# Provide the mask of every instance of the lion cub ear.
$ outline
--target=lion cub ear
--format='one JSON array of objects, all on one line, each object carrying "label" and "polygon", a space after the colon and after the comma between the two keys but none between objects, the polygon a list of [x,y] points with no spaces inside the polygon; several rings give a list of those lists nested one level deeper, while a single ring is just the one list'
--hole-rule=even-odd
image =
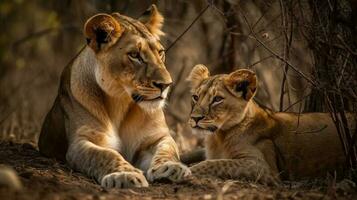
[{"label": "lion cub ear", "polygon": [[164,18],[160,13],[157,8],[153,3],[142,15],[143,16],[139,17],[139,21],[143,23],[147,28],[157,39],[164,34],[161,29],[162,29]]},{"label": "lion cub ear", "polygon": [[199,65],[194,66],[187,79],[190,83],[191,87],[193,90],[197,88],[204,80],[209,78],[210,74],[209,70],[208,69],[205,65],[201,64],[197,64]]},{"label": "lion cub ear", "polygon": [[84,33],[88,44],[96,53],[102,50],[108,49],[111,46],[116,43],[116,42],[122,34],[124,30],[124,28],[120,25],[118,21],[110,15],[106,14],[97,14],[88,19],[84,27]]},{"label": "lion cub ear", "polygon": [[234,95],[239,96],[248,101],[255,95],[257,87],[257,79],[256,75],[253,71],[245,69],[241,69],[233,72],[226,77],[224,81],[224,82],[227,87]]}]

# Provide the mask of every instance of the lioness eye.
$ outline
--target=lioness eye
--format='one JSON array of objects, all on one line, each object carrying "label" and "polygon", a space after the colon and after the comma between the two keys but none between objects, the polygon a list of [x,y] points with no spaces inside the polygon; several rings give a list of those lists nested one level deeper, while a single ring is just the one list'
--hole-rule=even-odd
[{"label": "lioness eye", "polygon": [[192,95],[192,98],[194,101],[198,101],[199,97],[196,95]]},{"label": "lioness eye", "polygon": [[140,55],[139,52],[134,51],[129,53],[128,52],[128,56],[130,59],[134,59],[142,63],[144,63],[144,61]]},{"label": "lioness eye", "polygon": [[213,100],[214,103],[219,102],[221,102],[224,98],[220,96],[215,96]]},{"label": "lioness eye", "polygon": [[137,52],[132,52],[128,53],[129,56],[133,58],[138,58],[139,57],[139,53]]}]

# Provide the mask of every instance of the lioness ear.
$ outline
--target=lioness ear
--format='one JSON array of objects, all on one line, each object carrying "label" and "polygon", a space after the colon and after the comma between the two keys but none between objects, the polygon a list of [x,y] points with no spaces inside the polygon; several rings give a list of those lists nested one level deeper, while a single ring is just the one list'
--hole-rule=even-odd
[{"label": "lioness ear", "polygon": [[225,84],[232,93],[237,96],[240,96],[244,99],[248,101],[253,97],[256,92],[257,82],[256,74],[252,71],[250,70],[242,69],[233,72],[227,76],[224,82],[225,82]]},{"label": "lioness ear", "polygon": [[142,15],[139,19],[139,21],[143,23],[147,28],[157,39],[164,34],[161,29],[162,29],[164,19],[162,15],[160,13],[157,8],[153,3]]},{"label": "lioness ear", "polygon": [[106,49],[114,44],[122,34],[124,30],[120,25],[117,20],[110,15],[106,14],[98,14],[88,19],[84,27],[84,33],[87,40],[88,45],[96,52],[98,52],[103,49]]},{"label": "lioness ear", "polygon": [[199,64],[195,66],[194,67],[190,73],[187,79],[189,82],[190,80],[191,87],[192,89],[196,89],[205,79],[209,78],[210,74],[208,69],[205,65],[201,64]]}]

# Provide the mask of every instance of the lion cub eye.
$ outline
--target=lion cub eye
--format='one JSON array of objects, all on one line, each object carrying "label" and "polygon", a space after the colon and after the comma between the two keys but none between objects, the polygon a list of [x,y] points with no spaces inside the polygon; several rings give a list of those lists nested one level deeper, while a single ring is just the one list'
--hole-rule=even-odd
[{"label": "lion cub eye", "polygon": [[224,98],[220,96],[216,96],[213,98],[213,102],[211,103],[217,103],[215,104],[222,102]]},{"label": "lion cub eye", "polygon": [[197,95],[192,95],[192,98],[194,102],[197,102],[199,98]]},{"label": "lion cub eye", "polygon": [[163,50],[159,50],[158,52],[161,58],[163,56],[165,51]]}]

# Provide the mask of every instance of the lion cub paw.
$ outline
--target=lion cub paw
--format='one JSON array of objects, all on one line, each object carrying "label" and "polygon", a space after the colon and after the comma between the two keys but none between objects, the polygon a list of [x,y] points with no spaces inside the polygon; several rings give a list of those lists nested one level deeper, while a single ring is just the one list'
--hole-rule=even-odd
[{"label": "lion cub paw", "polygon": [[274,176],[270,174],[265,174],[267,175],[262,175],[258,176],[258,180],[257,180],[260,184],[276,187],[280,185],[280,183],[281,183],[279,178]]},{"label": "lion cub paw", "polygon": [[107,188],[122,188],[141,187],[148,187],[149,185],[144,175],[140,173],[134,172],[115,172],[104,176],[101,181],[101,186]]},{"label": "lion cub paw", "polygon": [[177,162],[169,161],[161,165],[150,168],[147,173],[147,178],[151,183],[155,180],[162,179],[167,179],[174,182],[177,182],[191,175],[191,172],[189,168],[181,163]]}]

